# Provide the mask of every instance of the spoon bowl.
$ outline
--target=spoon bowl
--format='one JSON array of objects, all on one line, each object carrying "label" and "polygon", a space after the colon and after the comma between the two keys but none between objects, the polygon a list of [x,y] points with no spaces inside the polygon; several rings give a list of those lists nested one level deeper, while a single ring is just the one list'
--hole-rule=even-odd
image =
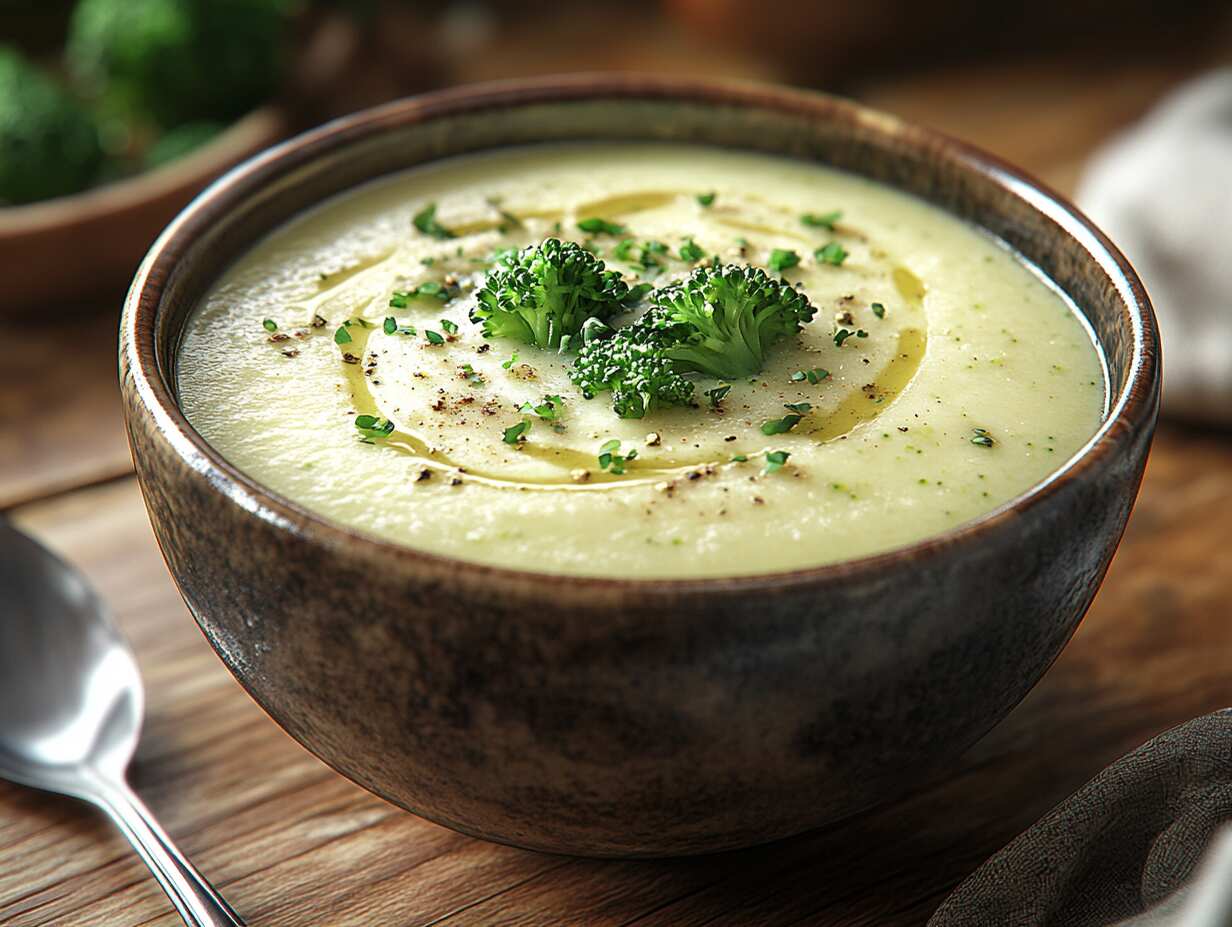
[{"label": "spoon bowl", "polygon": [[124,639],[115,628],[105,604],[79,574],[28,537],[6,524],[0,524],[0,586],[6,590],[4,620],[0,622],[0,776],[23,784],[88,797],[77,792],[90,765],[121,776],[137,746],[142,721],[144,698],[138,667]]},{"label": "spoon bowl", "polygon": [[139,741],[145,697],[137,663],[128,645],[111,620],[107,607],[80,573],[10,524],[0,519],[0,586],[6,593],[0,608],[0,778],[91,802],[106,812],[130,840],[190,927],[242,927],[242,921],[179,852],[126,782],[125,772]]}]

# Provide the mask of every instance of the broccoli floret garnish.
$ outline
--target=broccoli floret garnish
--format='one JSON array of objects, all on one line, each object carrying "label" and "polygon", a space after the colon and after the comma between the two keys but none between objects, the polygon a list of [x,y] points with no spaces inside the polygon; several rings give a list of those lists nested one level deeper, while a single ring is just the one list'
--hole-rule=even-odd
[{"label": "broccoli floret garnish", "polygon": [[102,98],[122,112],[150,115],[163,128],[204,121],[228,122],[272,98],[279,88],[285,67],[289,0],[80,0],[71,20],[66,50],[67,66],[86,92]]},{"label": "broccoli floret garnish", "polygon": [[589,319],[605,320],[623,309],[631,293],[618,272],[606,270],[604,262],[575,243],[548,239],[541,244],[502,256],[487,276],[477,295],[478,303],[471,313],[472,322],[482,322],[484,336],[490,338],[509,338],[542,347],[560,349],[576,339]]},{"label": "broccoli floret garnish", "polygon": [[691,403],[695,384],[685,374],[699,373],[725,380],[749,376],[761,369],[768,347],[811,321],[816,311],[807,298],[786,284],[772,279],[760,269],[730,265],[697,269],[684,282],[653,292],[650,311],[606,340],[592,340],[583,346],[569,374],[587,399],[607,390],[613,393],[613,408],[621,418],[640,418],[657,407]]},{"label": "broccoli floret garnish", "polygon": [[665,355],[674,361],[682,372],[695,372],[726,380],[750,376],[762,368],[767,348],[782,338],[796,333],[813,318],[816,310],[805,296],[782,281],[775,280],[758,268],[729,265],[696,269],[685,281],[654,292],[649,320],[670,342],[664,349]]},{"label": "broccoli floret garnish", "polygon": [[0,46],[0,204],[20,204],[78,192],[95,180],[102,162],[102,152],[96,127],[89,114],[49,78],[14,50]]},{"label": "broccoli floret garnish", "polygon": [[614,411],[622,418],[641,418],[658,407],[687,404],[692,400],[694,385],[663,352],[670,341],[644,316],[607,339],[590,341],[584,345],[569,372],[572,380],[586,398],[591,399],[601,392],[611,391]]}]

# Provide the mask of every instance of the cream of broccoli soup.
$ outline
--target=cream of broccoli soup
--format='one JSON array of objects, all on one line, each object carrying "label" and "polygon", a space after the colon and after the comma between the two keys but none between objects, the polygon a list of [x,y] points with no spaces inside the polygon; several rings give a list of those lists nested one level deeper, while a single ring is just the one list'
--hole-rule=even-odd
[{"label": "cream of broccoli soup", "polygon": [[1057,469],[1094,434],[1104,413],[1106,388],[1101,358],[1082,319],[1045,281],[997,242],[919,200],[864,180],[795,160],[683,145],[598,144],[522,148],[459,158],[406,172],[330,200],[261,241],[217,282],[190,320],[177,363],[181,405],[194,427],[237,468],[303,507],[355,528],[418,549],[512,568],[614,577],[700,577],[788,570],[866,555],[939,533],[1002,505]]}]

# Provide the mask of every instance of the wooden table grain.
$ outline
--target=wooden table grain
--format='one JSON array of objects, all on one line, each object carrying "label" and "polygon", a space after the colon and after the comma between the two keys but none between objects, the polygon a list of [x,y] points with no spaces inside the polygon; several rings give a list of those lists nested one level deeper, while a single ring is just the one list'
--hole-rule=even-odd
[{"label": "wooden table grain", "polygon": [[[399,811],[342,779],[292,742],[236,685],[199,634],[161,563],[127,459],[114,390],[114,310],[81,316],[61,311],[0,328],[0,509],[84,569],[109,602],[137,652],[148,690],[147,722],[132,781],[183,848],[253,925],[361,927],[625,925],[837,925],[920,926],[948,891],[984,859],[1116,757],[1173,724],[1232,703],[1232,439],[1166,425],[1158,438],[1135,515],[1095,605],[1059,661],[1020,707],[940,780],[892,804],[825,830],[762,848],[706,858],[660,862],[598,862],[539,855],[469,839]],[[1091,73],[1040,66],[988,68],[862,88],[870,102],[971,139],[1070,189],[1090,147],[1136,116],[1186,71],[1182,66],[1131,64]],[[0,924],[16,927],[171,927],[179,919],[118,834],[90,809],[73,802],[0,783]]]}]

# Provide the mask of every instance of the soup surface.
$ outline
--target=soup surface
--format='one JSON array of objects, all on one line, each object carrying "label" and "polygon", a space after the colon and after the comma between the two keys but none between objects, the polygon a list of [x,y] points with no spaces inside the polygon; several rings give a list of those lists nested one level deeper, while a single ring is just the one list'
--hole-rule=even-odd
[{"label": "soup surface", "polygon": [[[598,144],[514,149],[444,161],[336,197],[269,236],[229,269],[194,312],[179,355],[178,383],[183,410],[200,433],[237,468],[301,506],[354,528],[422,550],[506,567],[609,577],[702,577],[790,570],[871,554],[936,534],[997,508],[1062,466],[1097,430],[1105,409],[1105,371],[1085,323],[1059,294],[998,242],[914,198],[854,177],[793,160],[688,145]],[[695,374],[692,404],[651,409],[643,418],[618,418],[609,392],[587,399],[568,375],[574,355],[485,334],[469,316],[496,253],[553,238],[581,242],[628,282],[664,287],[711,263],[761,266],[808,297],[817,313],[799,332],[772,344],[757,375],[719,381]]]}]

